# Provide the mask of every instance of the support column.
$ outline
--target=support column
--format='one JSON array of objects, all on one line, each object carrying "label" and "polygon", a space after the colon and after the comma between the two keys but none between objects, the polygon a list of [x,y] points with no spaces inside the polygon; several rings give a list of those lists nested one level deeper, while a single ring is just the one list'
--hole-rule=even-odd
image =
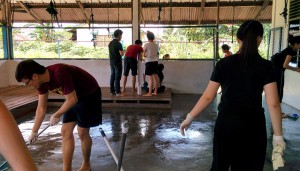
[{"label": "support column", "polygon": [[2,25],[3,23],[2,30],[3,40],[4,58],[7,59],[13,59],[13,55],[12,40],[12,28],[11,24],[12,22],[11,17],[11,13],[10,2],[6,1],[8,0],[5,0],[1,1],[2,21]]},{"label": "support column", "polygon": [[133,41],[133,44],[136,39],[140,39],[140,13],[141,9],[140,8],[140,0],[133,0],[132,3],[132,43]]},{"label": "support column", "polygon": [[13,54],[12,37],[12,27],[10,26],[2,26],[3,43],[4,57],[6,59],[13,59]]},{"label": "support column", "polygon": [[[132,42],[134,45],[135,40],[140,39],[141,39],[140,30],[140,21],[141,7],[140,2],[141,4],[141,0],[132,0]],[[142,71],[143,65],[144,65],[139,59],[138,62],[138,67],[137,84],[137,95],[142,95],[142,91],[141,87],[142,85],[143,75],[144,71]]]}]

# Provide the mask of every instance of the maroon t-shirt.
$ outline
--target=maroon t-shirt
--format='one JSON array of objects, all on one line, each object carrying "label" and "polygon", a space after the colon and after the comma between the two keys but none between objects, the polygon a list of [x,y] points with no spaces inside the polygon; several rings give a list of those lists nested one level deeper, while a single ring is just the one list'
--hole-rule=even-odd
[{"label": "maroon t-shirt", "polygon": [[48,69],[50,76],[50,81],[41,85],[38,89],[39,94],[44,94],[48,92],[51,92],[59,94],[64,95],[68,94],[75,90],[78,98],[83,97],[89,95],[95,91],[99,86],[96,80],[92,75],[80,68],[72,65],[64,64],[55,64],[47,67],[46,68]]},{"label": "maroon t-shirt", "polygon": [[128,46],[125,54],[125,57],[131,57],[136,59],[137,58],[137,54],[138,54],[143,51],[143,48],[139,45],[136,44]]}]

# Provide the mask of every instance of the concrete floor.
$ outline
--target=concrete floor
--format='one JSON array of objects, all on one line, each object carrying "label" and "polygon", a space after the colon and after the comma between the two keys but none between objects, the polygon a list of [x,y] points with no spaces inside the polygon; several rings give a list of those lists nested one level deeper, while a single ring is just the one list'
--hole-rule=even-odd
[{"label": "concrete floor", "polygon": [[[118,157],[121,141],[121,123],[127,116],[130,126],[125,148],[123,160],[123,168],[127,171],[209,171],[212,160],[212,143],[214,122],[217,115],[216,106],[218,99],[205,110],[200,117],[195,120],[188,131],[186,137],[182,137],[179,132],[179,125],[184,118],[186,113],[190,111],[199,98],[199,95],[173,95],[171,110],[127,109],[104,109],[103,118],[103,123],[101,127],[105,132],[114,150]],[[32,155],[40,171],[60,171],[62,166],[60,127],[59,125],[47,129],[39,138],[37,143],[29,146]],[[286,119],[283,120],[283,125],[284,135],[287,146],[284,157],[286,166],[279,171],[300,171],[300,135],[299,128],[300,119],[296,120]],[[99,126],[91,129],[91,134],[93,141],[91,160],[93,171],[115,171],[117,167],[112,156],[98,130]],[[76,134],[76,147],[73,160],[73,170],[77,170],[81,164],[81,155],[80,142]],[[19,126],[24,137],[27,138],[30,133],[33,122],[32,118],[21,121]],[[272,149],[270,135],[269,140],[265,165],[265,171],[271,171],[271,151]],[[283,111],[287,113],[300,113],[300,111],[283,104]],[[268,127],[270,127],[268,113],[266,113]],[[45,121],[41,129],[47,125]],[[48,116],[45,120],[50,120]]]}]

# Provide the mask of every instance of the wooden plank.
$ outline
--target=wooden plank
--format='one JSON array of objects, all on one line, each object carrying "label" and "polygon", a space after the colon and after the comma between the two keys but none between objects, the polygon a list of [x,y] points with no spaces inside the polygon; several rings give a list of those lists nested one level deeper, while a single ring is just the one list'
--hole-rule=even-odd
[{"label": "wooden plank", "polygon": [[84,6],[80,0],[76,0],[76,2],[78,5],[82,13],[83,14],[87,24],[90,24],[90,21],[89,16],[88,18],[86,11],[85,13],[85,9]]},{"label": "wooden plank", "polygon": [[33,19],[37,22],[42,25],[44,25],[41,19],[37,14],[30,10],[26,4],[22,1],[17,1],[18,5],[19,3],[20,5]]},{"label": "wooden plank", "polygon": [[[110,95],[110,91],[108,87],[103,87],[102,89],[101,87],[102,95],[102,99],[105,100],[142,100],[157,101],[161,100],[162,101],[170,101],[171,99],[171,89],[167,88],[165,92],[161,93],[160,92],[157,96],[145,97],[141,95],[137,95],[135,92],[133,95],[130,88],[126,89],[125,94],[125,96],[112,96]],[[54,94],[50,94],[49,97],[49,99],[64,99],[64,96],[62,95]]]},{"label": "wooden plank", "polygon": [[[147,108],[152,108],[167,109],[171,108],[171,89],[166,89],[166,91],[157,95],[158,96],[145,97],[141,95],[137,95],[136,92],[132,93],[130,88],[126,89],[125,96],[111,96],[109,87],[101,87],[102,93],[102,98],[103,102],[102,103],[103,107],[112,107]],[[7,87],[0,88],[0,98],[7,106],[11,110],[28,104],[32,104],[32,102],[36,102],[38,99],[38,93],[36,89],[30,87],[22,86],[11,86]],[[66,98],[62,95],[50,93],[49,96],[49,101],[54,102],[62,102]]]},{"label": "wooden plank", "polygon": [[23,106],[30,103],[37,101],[38,97],[37,95],[37,91],[31,87],[21,86],[15,85],[17,86],[13,86],[5,87],[0,88],[0,98],[8,108],[10,110],[14,109],[18,107]]},{"label": "wooden plank", "polygon": [[4,93],[8,91],[12,91],[17,89],[20,87],[18,86],[11,86],[7,87],[4,87],[0,88],[0,96],[2,92],[3,93]]}]

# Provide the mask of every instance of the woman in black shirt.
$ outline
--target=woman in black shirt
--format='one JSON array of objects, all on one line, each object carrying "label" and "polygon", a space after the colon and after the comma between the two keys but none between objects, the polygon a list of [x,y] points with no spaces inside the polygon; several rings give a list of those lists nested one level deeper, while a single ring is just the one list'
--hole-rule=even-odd
[{"label": "woman in black shirt", "polygon": [[280,104],[278,100],[276,82],[274,76],[273,67],[271,62],[262,58],[258,52],[258,47],[262,41],[263,29],[261,23],[255,20],[250,20],[242,24],[237,32],[237,36],[241,44],[240,51],[236,54],[222,59],[217,63],[205,92],[191,111],[187,114],[186,119],[180,124],[180,130],[183,136],[184,131],[189,127],[193,119],[201,113],[205,107],[209,105],[215,97],[220,85],[222,89],[221,101],[218,107],[219,112],[217,117],[214,131],[213,148],[213,161],[211,171],[227,171],[230,167],[232,171],[262,171],[264,166],[267,142],[266,126],[264,112],[262,105],[262,92],[265,91],[266,100],[269,110],[274,132],[273,139],[274,147],[278,145],[284,149],[285,145],[282,135],[281,114]]},{"label": "woman in black shirt", "polygon": [[290,34],[289,39],[290,46],[289,46],[280,52],[276,54],[271,57],[271,61],[273,62],[276,80],[278,89],[279,98],[280,104],[282,101],[283,96],[284,78],[284,73],[285,69],[289,69],[295,71],[300,72],[299,64],[297,64],[297,67],[293,67],[288,64],[291,62],[295,62],[296,60],[297,50],[299,50],[300,48],[300,36],[295,36],[291,35]]}]

